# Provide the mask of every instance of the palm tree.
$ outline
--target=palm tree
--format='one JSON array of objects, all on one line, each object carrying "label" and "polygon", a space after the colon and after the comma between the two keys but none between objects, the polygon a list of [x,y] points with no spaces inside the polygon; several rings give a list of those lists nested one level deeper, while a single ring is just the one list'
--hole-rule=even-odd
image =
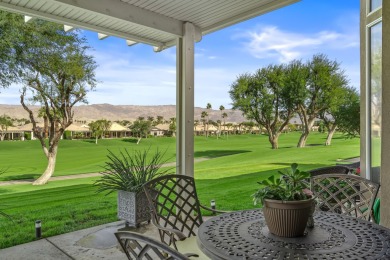
[{"label": "palm tree", "polygon": [[176,119],[177,118],[173,117],[171,118],[170,119],[169,130],[172,132],[172,136],[175,137],[176,135]]},{"label": "palm tree", "polygon": [[207,125],[207,121],[209,121],[205,119],[208,118],[208,113],[206,111],[202,111],[201,116],[201,120],[204,126],[204,133],[206,137],[208,136],[207,133],[206,127]]},{"label": "palm tree", "polygon": [[195,119],[197,120],[194,120],[194,132],[196,135],[196,129],[199,124],[199,120]]},{"label": "palm tree", "polygon": [[228,139],[228,135],[231,127],[233,127],[233,124],[232,123],[228,123],[224,125],[227,127],[228,130],[227,133],[227,137]]},{"label": "palm tree", "polygon": [[159,124],[165,123],[164,122],[164,117],[159,115],[158,115],[156,121],[157,126]]},{"label": "palm tree", "polygon": [[225,111],[222,115],[223,122],[224,126],[224,130],[225,130],[226,124],[226,120],[225,120],[228,116],[228,115]]},{"label": "palm tree", "polygon": [[212,107],[211,103],[207,103],[206,108],[208,112],[207,113],[207,137],[209,134],[209,128],[210,122],[210,118],[209,118]]},{"label": "palm tree", "polygon": [[226,109],[225,108],[222,104],[219,108],[219,109],[221,113],[221,118],[222,120],[220,120],[219,129],[219,135],[221,135],[221,134],[222,128],[221,130],[222,126],[221,128],[222,124],[223,117],[224,119],[223,115],[224,113],[222,112]]}]

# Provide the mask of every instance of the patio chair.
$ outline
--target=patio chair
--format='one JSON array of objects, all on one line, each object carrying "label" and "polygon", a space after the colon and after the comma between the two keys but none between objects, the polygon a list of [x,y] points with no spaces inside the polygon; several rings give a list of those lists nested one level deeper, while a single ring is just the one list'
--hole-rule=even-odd
[{"label": "patio chair", "polygon": [[[192,250],[196,253],[202,254],[196,244],[196,236],[198,227],[203,223],[201,208],[211,211],[215,213],[220,213],[225,212],[216,210],[200,205],[196,190],[194,178],[187,176],[174,174],[172,175],[165,175],[152,180],[145,184],[143,187],[151,206],[152,216],[152,223],[159,229],[160,238],[162,242],[177,249],[182,252],[181,246],[184,246]],[[177,243],[177,241],[183,241],[183,243]],[[188,252],[190,250],[184,249]]]},{"label": "patio chair", "polygon": [[325,174],[311,177],[311,189],[314,195],[317,199],[317,203],[316,208],[320,210],[333,212],[347,215],[367,220],[370,220],[372,212],[373,205],[379,189],[379,184],[358,176],[342,174]]},{"label": "patio chair", "polygon": [[312,170],[309,171],[312,177],[315,176],[325,174],[347,174],[350,172],[351,168],[345,166],[339,165],[335,165],[337,166],[331,166],[327,167],[319,168]]},{"label": "patio chair", "polygon": [[140,234],[132,232],[126,231],[122,231],[120,232],[116,232],[115,235],[124,252],[129,260],[141,260],[145,259],[150,260],[162,259],[169,260],[189,260],[190,258],[186,255],[180,253],[167,245],[155,240]]}]

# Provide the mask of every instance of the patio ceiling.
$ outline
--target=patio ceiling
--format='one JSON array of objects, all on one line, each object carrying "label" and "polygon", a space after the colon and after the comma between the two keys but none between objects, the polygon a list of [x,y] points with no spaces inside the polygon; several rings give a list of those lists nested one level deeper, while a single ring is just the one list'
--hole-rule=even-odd
[{"label": "patio ceiling", "polygon": [[98,32],[101,38],[108,36],[115,36],[129,40],[128,45],[140,42],[155,46],[157,51],[176,45],[176,38],[184,36],[183,24],[188,21],[196,27],[196,40],[200,42],[201,36],[254,17],[296,2],[300,0],[247,0],[243,1],[231,0],[113,0],[0,0],[0,9],[40,18],[72,27],[85,29]]}]

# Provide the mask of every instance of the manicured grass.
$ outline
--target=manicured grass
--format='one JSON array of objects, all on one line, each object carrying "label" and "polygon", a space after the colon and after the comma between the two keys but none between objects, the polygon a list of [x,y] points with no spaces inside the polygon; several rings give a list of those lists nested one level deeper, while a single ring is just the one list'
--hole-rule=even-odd
[{"label": "manicured grass", "polygon": [[[109,139],[99,140],[97,145],[91,140],[61,140],[58,151],[56,168],[54,176],[60,176],[85,173],[99,172],[106,159],[107,149],[117,152],[126,148],[130,151],[141,149],[147,149],[150,147],[152,152],[158,146],[160,150],[166,151],[166,157],[170,162],[175,160],[175,138],[151,138],[144,139],[136,146],[135,139]],[[44,171],[47,165],[47,161],[41,148],[39,141],[35,140],[34,141],[0,142],[0,169],[7,169],[6,173],[0,176],[0,180],[31,179],[39,177]]]},{"label": "manicured grass", "polygon": [[[359,139],[344,139],[338,134],[330,147],[323,146],[326,135],[314,132],[309,138],[307,148],[295,148],[299,136],[298,132],[280,136],[280,150],[271,150],[266,136],[253,135],[231,136],[220,139],[200,137],[195,137],[195,157],[209,159],[195,163],[195,174],[198,194],[202,203],[208,206],[211,199],[215,199],[219,209],[234,210],[254,208],[250,195],[258,188],[256,182],[275,173],[277,169],[287,168],[293,162],[298,162],[300,169],[311,169],[335,164],[338,159],[345,159],[359,156]],[[13,221],[0,218],[0,248],[6,247],[34,240],[34,222],[39,218],[42,222],[42,230],[45,237],[81,229],[116,220],[116,194],[104,195],[95,193],[96,188],[91,185],[96,178],[91,178],[57,181],[53,181],[44,186],[20,185],[0,186],[0,208],[13,217]],[[107,149],[118,150],[125,147],[129,149],[144,148],[157,146],[161,149],[167,149],[167,156],[174,162],[175,138],[149,138],[141,141],[139,146],[128,140],[101,140],[98,145],[83,141],[62,141],[55,176],[100,171],[99,166],[104,162]],[[10,167],[5,179],[15,179],[28,176],[37,178],[45,162],[39,144],[32,142],[0,142],[0,168]],[[7,159],[3,161],[3,155],[7,155]],[[29,158],[33,153],[36,159]]]}]

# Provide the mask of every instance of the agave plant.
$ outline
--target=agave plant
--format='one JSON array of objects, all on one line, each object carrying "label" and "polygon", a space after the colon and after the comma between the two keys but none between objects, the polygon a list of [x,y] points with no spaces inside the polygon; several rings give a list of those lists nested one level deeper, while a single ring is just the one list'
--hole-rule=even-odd
[{"label": "agave plant", "polygon": [[121,190],[131,192],[138,192],[142,190],[142,186],[147,182],[161,175],[168,173],[172,168],[164,169],[160,169],[168,160],[164,159],[166,151],[162,152],[157,149],[153,154],[149,156],[150,152],[150,148],[140,151],[134,151],[134,153],[130,154],[127,149],[116,154],[109,150],[107,155],[108,161],[106,161],[101,172],[102,177],[93,184],[99,187],[98,188],[97,192],[107,192],[107,195],[114,191]]}]

